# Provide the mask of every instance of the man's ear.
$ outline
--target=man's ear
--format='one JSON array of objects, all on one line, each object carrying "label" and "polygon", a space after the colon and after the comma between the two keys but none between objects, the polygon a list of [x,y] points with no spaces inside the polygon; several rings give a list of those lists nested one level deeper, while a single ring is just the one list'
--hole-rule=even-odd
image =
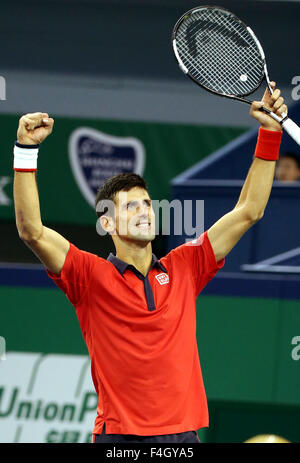
[{"label": "man's ear", "polygon": [[106,232],[110,234],[114,234],[115,230],[115,222],[113,218],[109,216],[104,215],[100,217],[100,223],[102,227]]}]

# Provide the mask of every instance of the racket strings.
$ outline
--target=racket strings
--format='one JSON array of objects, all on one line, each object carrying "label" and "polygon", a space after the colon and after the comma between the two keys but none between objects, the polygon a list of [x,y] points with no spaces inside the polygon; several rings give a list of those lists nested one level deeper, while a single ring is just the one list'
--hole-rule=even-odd
[{"label": "racket strings", "polygon": [[[236,67],[236,61],[232,57],[234,58],[234,50],[230,47],[231,41],[226,42],[227,46],[220,46],[219,40],[216,45],[213,49],[214,54],[213,58],[218,60],[219,70],[218,68],[219,73],[223,78],[223,80],[228,81],[233,85],[234,85],[235,91],[240,91],[240,81],[238,88],[235,84],[235,80],[232,79],[235,73],[234,65]],[[189,49],[185,48],[185,51],[191,55],[195,56],[195,52],[202,43],[198,44],[199,40],[199,33],[197,37],[194,38],[191,34],[190,40],[194,40],[195,44],[194,47]],[[213,66],[214,65],[211,55],[212,47],[203,48],[204,53],[202,57],[200,56],[206,63],[211,61]],[[212,69],[208,69],[205,73],[208,80],[211,71],[213,76],[214,82],[216,77],[215,66]],[[210,34],[214,34],[214,30],[220,31],[219,25],[215,24],[213,28],[210,29]],[[238,65],[239,77],[242,63],[239,61]],[[247,86],[242,84],[243,90],[247,92]],[[206,40],[211,41],[211,36]],[[230,34],[226,36],[230,39]],[[247,56],[244,58],[247,60]]]},{"label": "racket strings", "polygon": [[[219,22],[214,22],[202,21],[202,23],[208,24],[208,28],[204,29],[202,33],[206,39],[205,41],[209,43],[212,39],[214,32],[221,33],[222,37],[226,36],[228,39],[225,47],[223,43],[221,43],[221,50],[220,48],[220,40],[213,44],[214,45],[213,49],[214,55],[217,55],[219,50],[219,56],[215,57],[218,59],[223,58],[220,62],[221,72],[225,73],[226,77],[230,76],[232,73],[232,68],[236,61],[230,58],[234,57],[233,52],[235,51],[230,45],[234,42],[231,40],[231,37],[235,39],[239,45],[242,41],[244,48],[245,46],[247,50],[248,45],[247,41],[241,39],[236,33],[235,29],[230,30],[231,24],[227,23],[227,29],[225,29],[223,24]],[[194,47],[190,47],[188,46],[189,50],[185,50],[195,57],[195,51],[197,54],[197,49],[200,48],[201,49],[201,41],[199,45],[199,35],[195,26],[195,23],[198,23],[199,20],[195,20],[192,24],[194,30],[194,34],[190,34],[190,40],[188,45],[193,42],[194,42]],[[204,58],[206,59],[211,58],[208,53],[212,51],[212,46],[203,48],[202,49],[205,53]],[[207,30],[209,30],[210,34],[207,38]],[[214,36],[219,39],[218,35]],[[187,30],[186,33],[187,36]]]},{"label": "racket strings", "polygon": [[[230,59],[227,58],[227,62],[225,62],[226,58],[223,55],[218,64],[219,68],[216,72],[215,68],[210,69],[205,66],[203,66],[199,72],[198,69],[189,69],[189,63],[184,60],[182,61],[188,68],[192,76],[196,78],[199,81],[205,86],[211,88],[216,91],[226,94],[239,94],[241,90],[240,83],[238,87],[235,83],[237,81],[232,77],[233,73],[232,65],[230,68]],[[211,58],[207,53],[203,55],[202,60],[207,63]],[[185,53],[189,52],[187,47],[183,45],[183,49]],[[246,94],[247,89],[243,88]]]},{"label": "racket strings", "polygon": [[[241,76],[241,68],[244,68],[244,77],[245,75],[247,80],[249,76],[249,71],[248,66],[243,63],[242,60],[248,62],[248,57],[246,52],[244,60],[240,59],[238,63],[232,57],[235,58],[236,54],[230,45],[232,41],[227,41],[226,44],[220,47],[218,43],[213,49],[207,46],[201,49],[205,52],[200,54],[198,60],[198,67],[199,65],[199,58],[207,67],[207,63],[211,63],[211,68],[206,69],[205,76],[205,80],[204,84],[209,85],[210,83],[210,79],[215,83],[221,84],[218,89],[219,91],[225,85],[227,86],[222,90],[223,92],[244,93],[249,90],[249,86],[245,84],[240,80]],[[259,73],[255,72],[255,68],[251,68],[254,72],[254,76],[260,80],[260,76]],[[195,41],[195,50],[199,45],[199,34]],[[184,49],[191,54],[193,54],[193,50]],[[216,68],[215,64],[216,58],[218,61],[218,67]],[[196,70],[196,79],[200,77]],[[214,33],[214,29],[211,29],[210,33]],[[202,74],[204,69],[203,64],[202,65]],[[210,55],[213,50],[213,56]],[[210,37],[207,41],[211,41]],[[238,68],[236,70],[237,64],[238,64]]]},{"label": "racket strings", "polygon": [[252,92],[261,83],[263,76],[263,64],[261,56],[254,40],[246,28],[234,16],[223,11],[204,8],[193,14],[179,26],[176,36],[176,44],[179,56],[191,75],[202,85],[218,93],[237,95],[241,96]]}]

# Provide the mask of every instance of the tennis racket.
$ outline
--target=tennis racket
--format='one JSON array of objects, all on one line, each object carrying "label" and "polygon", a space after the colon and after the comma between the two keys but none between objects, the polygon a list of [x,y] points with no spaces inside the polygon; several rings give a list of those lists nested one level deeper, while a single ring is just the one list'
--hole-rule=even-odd
[{"label": "tennis racket", "polygon": [[[221,7],[214,7],[204,6],[191,9],[181,16],[174,27],[172,35],[172,44],[180,69],[196,83],[211,93],[243,102],[251,105],[252,101],[245,97],[256,91],[265,79],[271,95],[273,92],[268,73],[264,52],[260,43],[251,29],[231,12]],[[260,108],[265,112],[278,121],[294,140],[300,145],[300,128],[284,113],[281,117],[266,108]]]}]

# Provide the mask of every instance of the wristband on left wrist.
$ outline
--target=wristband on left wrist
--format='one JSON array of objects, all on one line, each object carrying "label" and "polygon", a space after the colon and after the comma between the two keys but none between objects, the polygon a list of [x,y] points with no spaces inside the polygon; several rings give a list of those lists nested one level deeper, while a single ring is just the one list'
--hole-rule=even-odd
[{"label": "wristband on left wrist", "polygon": [[20,143],[16,140],[14,147],[14,158],[13,167],[15,171],[24,172],[33,172],[37,170],[37,160],[38,156],[39,144],[33,145],[25,145]]}]

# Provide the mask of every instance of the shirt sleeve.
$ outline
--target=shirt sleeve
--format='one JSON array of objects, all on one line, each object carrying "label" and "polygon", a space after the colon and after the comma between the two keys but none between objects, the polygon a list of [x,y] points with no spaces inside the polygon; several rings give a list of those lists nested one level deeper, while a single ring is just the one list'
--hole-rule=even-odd
[{"label": "shirt sleeve", "polygon": [[224,265],[225,261],[224,258],[218,262],[217,261],[206,231],[199,237],[192,241],[179,246],[171,251],[177,258],[184,261],[184,265],[189,269],[193,279],[195,288],[195,295],[198,296],[199,294],[206,285]]},{"label": "shirt sleeve", "polygon": [[69,300],[74,306],[80,302],[88,287],[92,272],[93,267],[97,256],[79,249],[70,242],[70,247],[68,252],[62,269],[60,273],[56,274],[47,269],[46,270],[47,274],[66,295]]}]

